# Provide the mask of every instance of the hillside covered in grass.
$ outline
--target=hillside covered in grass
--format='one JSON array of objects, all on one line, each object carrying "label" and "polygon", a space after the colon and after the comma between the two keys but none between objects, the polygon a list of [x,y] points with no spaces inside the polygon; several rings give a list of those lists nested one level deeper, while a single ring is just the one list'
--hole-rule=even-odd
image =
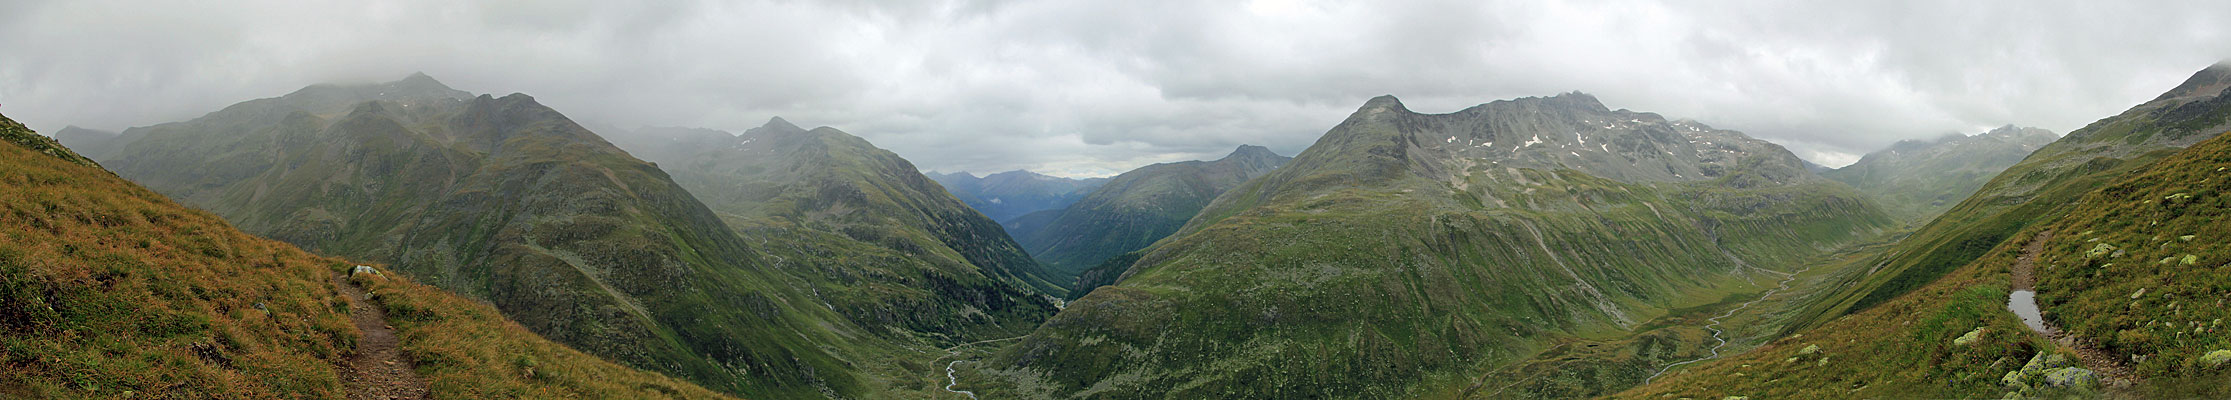
[{"label": "hillside covered in grass", "polygon": [[2047,319],[2067,332],[2128,361],[2136,376],[2169,391],[2191,388],[2213,388],[2200,396],[2231,397],[2231,387],[2221,385],[2231,377],[2231,335],[2221,332],[2231,314],[2231,252],[2222,239],[2231,234],[2231,196],[2231,138],[2219,134],[2215,139],[2203,142],[2089,194],[2060,219],[2039,229],[2053,234],[2036,259],[2037,300]]},{"label": "hillside covered in grass", "polygon": [[[351,395],[342,370],[363,335],[351,324],[348,300],[337,289],[335,276],[355,265],[341,259],[313,255],[288,244],[243,234],[215,215],[188,208],[121,178],[0,115],[0,193],[0,398],[343,398]],[[380,302],[401,332],[401,349],[435,398],[725,398],[693,384],[621,366],[548,341],[507,320],[488,306],[397,277],[374,284]]]},{"label": "hillside covered in grass", "polygon": [[1983,257],[1988,251],[2016,237],[2018,230],[2062,216],[2067,207],[2092,190],[2231,127],[2231,97],[2222,96],[2231,85],[2231,66],[2217,64],[2197,73],[2183,83],[2155,99],[2081,128],[2042,148],[1989,181],[1974,194],[1882,253],[1871,271],[1841,285],[1845,287],[1804,312],[1806,321],[1790,328],[1794,332],[1878,305],[1928,284]]},{"label": "hillside covered in grass", "polygon": [[1002,231],[998,223],[963,204],[901,157],[835,128],[803,129],[777,117],[740,135],[701,129],[647,128],[615,136],[619,144],[657,164],[769,257],[772,266],[810,284],[814,300],[876,334],[893,335],[898,342],[919,339],[940,346],[1022,335],[1056,311],[1053,301],[1065,288]]},{"label": "hillside covered in grass", "polygon": [[[1678,371],[1663,382],[1625,393],[1634,397],[1751,395],[1766,397],[1984,397],[2110,393],[2174,398],[2223,396],[2224,365],[2208,361],[2208,355],[2227,346],[2216,326],[2225,280],[2219,245],[2202,239],[2221,230],[2219,188],[2228,149],[2221,135],[2231,130],[2230,67],[2217,64],[2160,97],[2072,133],[2008,170],[1959,206],[1859,267],[1864,269],[1797,316],[1811,321],[1794,325],[1758,351]],[[2008,377],[2056,357],[2063,359],[2055,367],[2130,375],[2134,385],[2048,387]],[[2008,311],[2009,295],[2019,280],[2017,269],[2034,273],[2036,295],[2047,325],[2071,339],[2059,342],[2033,332]]]},{"label": "hillside covered in grass", "polygon": [[847,337],[864,333],[818,302],[807,288],[782,273],[658,167],[634,158],[555,110],[524,94],[475,96],[449,88],[423,74],[398,81],[365,85],[316,85],[279,97],[243,102],[192,120],[128,129],[119,138],[133,139],[102,162],[124,177],[221,216],[246,231],[299,245],[312,251],[385,264],[436,287],[488,302],[537,334],[622,363],[686,378],[716,390],[756,397],[855,395],[874,390],[854,352],[878,353],[881,345]]},{"label": "hillside covered in grass", "polygon": [[[1414,114],[1391,96],[1373,99],[1283,167],[1221,195],[1170,238],[1147,249],[1119,282],[1082,297],[1031,335],[970,369],[962,380],[979,393],[1021,397],[1223,397],[1246,398],[1450,396],[1476,384],[1481,373],[1543,351],[1559,339],[1624,337],[1660,315],[1766,289],[1796,265],[1835,247],[1873,237],[1892,220],[1851,189],[1812,174],[1786,149],[1733,132],[1645,113],[1608,109],[1588,95],[1573,94],[1492,102],[1449,114]],[[1636,368],[1603,381],[1606,386],[1639,383],[1649,371]]]}]

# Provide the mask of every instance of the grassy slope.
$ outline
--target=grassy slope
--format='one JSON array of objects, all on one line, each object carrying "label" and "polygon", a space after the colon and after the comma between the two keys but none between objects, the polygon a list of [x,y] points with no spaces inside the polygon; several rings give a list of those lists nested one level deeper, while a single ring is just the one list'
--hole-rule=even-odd
[{"label": "grassy slope", "polygon": [[857,376],[858,364],[847,360],[850,345],[838,336],[857,331],[764,266],[758,255],[656,167],[633,158],[526,95],[464,99],[442,96],[348,103],[350,87],[313,87],[282,98],[249,101],[192,121],[133,129],[144,134],[110,162],[120,173],[223,215],[245,229],[328,253],[385,262],[443,288],[488,301],[534,331],[604,357],[685,377],[719,390],[755,396],[854,394],[874,390]]},{"label": "grassy slope", "polygon": [[[1964,398],[1995,397],[2002,392],[1997,383],[2007,372],[2020,369],[2033,354],[2053,346],[2029,332],[2004,306],[2008,289],[2003,266],[2011,263],[2019,246],[2008,246],[1992,253],[1992,258],[2002,262],[1996,271],[1981,267],[1960,269],[1936,283],[1893,301],[1799,334],[1779,336],[1748,352],[1673,371],[1651,385],[1639,387],[1615,396],[1621,398],[1719,398],[1727,396],[1752,396],[1756,398]],[[1955,345],[1953,339],[1982,328],[1981,340],[1968,345]]]},{"label": "grassy slope", "polygon": [[2231,67],[2218,66],[2205,70],[2168,95],[2082,128],[2041,149],[1994,178],[1980,190],[1884,253],[1870,273],[1857,277],[1841,291],[1819,301],[1805,312],[1804,322],[1791,326],[1790,332],[1823,324],[1840,316],[1881,304],[1932,282],[1954,270],[1975,261],[2025,227],[2066,213],[2065,207],[2090,190],[2206,138],[2201,131],[2224,124],[2231,111],[2231,98],[2217,96],[2224,76],[2231,73]]},{"label": "grassy slope", "polygon": [[2219,398],[2231,395],[2231,388],[2220,385],[2231,364],[2210,364],[2200,360],[2208,352],[2231,350],[2231,336],[2222,332],[2224,319],[2231,316],[2225,302],[2231,298],[2231,252],[2222,239],[2231,237],[2230,208],[2231,137],[2218,136],[2090,193],[2061,219],[2040,229],[2056,233],[2037,260],[2038,302],[2047,317],[2074,335],[2085,338],[2115,354],[2139,360],[2132,365],[2139,376],[2170,392],[2206,388],[2206,392],[2177,394]]},{"label": "grassy slope", "polygon": [[[1740,365],[1783,359],[1800,350],[1783,340],[1750,354],[1693,367],[1694,372],[1629,394],[1781,393],[1800,397],[1851,396],[1829,388],[1848,383],[1844,390],[1868,386],[1879,396],[1975,397],[2001,393],[1991,371],[2003,374],[2029,354],[2048,347],[2004,310],[2008,268],[2020,246],[2048,229],[2057,232],[2047,256],[2059,259],[2040,262],[2041,288],[2041,303],[2053,317],[2093,340],[2129,340],[2118,350],[2139,354],[2165,353],[2171,356],[2141,364],[2142,373],[2193,372],[2189,360],[2216,340],[2201,333],[2176,332],[2197,327],[2183,315],[2184,327],[2168,330],[2157,313],[2180,313],[2176,306],[2164,311],[2136,302],[2135,309],[2111,312],[2100,304],[2124,289],[2146,285],[2190,292],[2220,291],[2204,274],[2162,266],[2092,267],[2106,262],[2073,260],[2069,248],[2091,249],[2093,238],[2120,239],[2122,244],[2146,243],[2148,258],[2159,253],[2189,254],[2176,241],[2137,236],[2167,221],[2149,220],[2139,229],[2140,218],[2167,218],[2188,212],[2142,202],[2192,200],[2125,198],[2121,204],[2097,196],[2136,196],[2145,189],[2176,190],[2206,182],[2207,170],[2191,170],[2218,155],[2220,144],[2195,151],[2178,148],[2218,135],[2231,120],[2231,98],[2220,96],[2231,70],[2219,65],[2205,70],[2162,97],[2072,133],[2004,172],[1967,201],[1865,264],[1835,291],[1816,299],[1781,336],[1801,334],[1849,362],[1826,364],[1833,369],[1779,372],[1776,378],[1729,379]],[[1979,327],[1998,333],[1984,336],[1996,347],[1988,352],[1951,346],[1952,330]],[[2152,383],[2140,390],[2188,391],[2181,376]],[[2210,220],[2202,218],[2181,227],[2196,232]],[[2056,292],[2055,285],[2078,286],[2079,292]],[[2127,262],[2156,263],[2162,260],[2132,259]],[[2182,173],[2183,182],[2164,179]],[[2096,191],[2113,186],[2121,193]]]},{"label": "grassy slope", "polygon": [[[2198,359],[2210,351],[2231,349],[2231,337],[2220,333],[2220,319],[2231,315],[2219,306],[2231,288],[2224,249],[2200,238],[2231,234],[2220,221],[2225,208],[2223,168],[2231,168],[2231,137],[2220,137],[2188,149],[2089,192],[2063,215],[2031,225],[1980,259],[1934,283],[1885,304],[1776,341],[1750,354],[1676,373],[1662,383],[1621,395],[1636,398],[1742,395],[1782,398],[1862,397],[1988,397],[2005,392],[1998,379],[2041,351],[2068,352],[2032,333],[2005,310],[2009,267],[2024,246],[2044,232],[2054,232],[2037,259],[2039,302],[2050,321],[2123,357],[2136,356],[2136,372],[2145,380],[2136,393],[2149,396],[2214,398],[2230,395],[2220,383],[2231,365],[2210,365]],[[1953,338],[1983,328],[1982,341],[1966,346],[1952,344]],[[1800,354],[1805,346],[1822,346],[1818,354]],[[2090,252],[2105,243],[2107,251]]]},{"label": "grassy slope", "polygon": [[808,306],[823,308],[859,327],[861,333],[850,337],[852,358],[877,361],[859,365],[883,390],[870,396],[917,397],[943,393],[943,370],[927,363],[944,353],[934,350],[955,344],[1023,335],[1057,310],[1049,297],[1062,289],[1043,278],[1043,270],[993,222],[954,198],[900,157],[849,134],[830,128],[806,130],[778,120],[740,135],[701,129],[649,128],[613,137],[632,153],[657,162],[762,254],[771,268],[796,279],[795,285],[810,294]]},{"label": "grassy slope", "polygon": [[[1785,266],[1858,236],[1853,227],[1883,227],[1889,220],[1843,187],[1821,180],[1781,187],[1758,184],[1762,171],[1736,168],[1717,180],[1689,183],[1628,184],[1578,173],[1479,165],[1462,171],[1462,186],[1420,176],[1409,163],[1434,162],[1401,127],[1417,124],[1408,117],[1374,117],[1405,112],[1369,106],[1284,168],[1224,195],[1182,232],[1150,249],[1119,284],[1090,293],[1019,344],[1003,351],[965,379],[982,393],[1024,396],[1318,397],[1426,395],[1471,385],[1473,374],[1537,352],[1559,338],[1616,336],[1669,310],[1713,303],[1733,294],[1761,289],[1738,276],[1773,276],[1737,264]],[[1483,197],[1518,206],[1488,208]]]},{"label": "grassy slope", "polygon": [[[192,210],[119,178],[0,116],[0,136],[19,145],[0,145],[0,397],[117,397],[342,398],[345,394],[336,371],[359,336],[347,317],[347,303],[329,278],[350,262],[308,254],[289,245],[240,233],[212,214]],[[661,397],[716,398],[721,396],[681,381],[616,365],[545,340],[506,320],[487,306],[400,279],[377,285],[384,306],[397,316],[404,348],[439,397]]]},{"label": "grassy slope", "polygon": [[755,248],[778,259],[777,267],[811,284],[817,300],[873,332],[928,336],[935,342],[948,344],[1019,335],[1056,311],[1044,293],[1058,294],[1062,288],[1045,279],[1043,269],[1000,231],[998,225],[962,204],[919,173],[910,163],[857,137],[827,127],[808,131],[783,123],[771,123],[739,137],[712,131],[681,149],[660,149],[637,143],[636,150],[664,163],[678,182],[723,216],[730,226],[756,241]]}]

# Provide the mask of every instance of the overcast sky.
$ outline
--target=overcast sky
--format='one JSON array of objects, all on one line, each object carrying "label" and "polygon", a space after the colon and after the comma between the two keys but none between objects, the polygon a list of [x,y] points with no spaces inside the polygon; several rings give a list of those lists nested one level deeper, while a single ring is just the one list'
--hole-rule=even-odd
[{"label": "overcast sky", "polygon": [[2064,133],[2154,97],[2197,70],[2231,55],[2231,4],[2214,1],[1841,1],[1807,5],[1789,1],[1194,1],[558,1],[362,0],[182,1],[0,0],[0,112],[47,133],[71,124],[112,130],[192,118],[242,100],[276,96],[314,83],[387,81],[421,70],[457,88],[478,93],[527,93],[585,123],[609,126],[689,126],[741,131],[778,115],[803,126],[835,126],[907,157],[924,170],[993,172],[1021,168],[1069,176],[1111,175],[1148,163],[1218,157],[1240,144],[1260,144],[1292,156],[1372,96],[1391,93],[1419,112],[1447,112],[1498,99],[1583,90],[1611,106],[1687,118],[1782,143],[1811,161],[1838,166],[1892,142],[2018,123]]}]

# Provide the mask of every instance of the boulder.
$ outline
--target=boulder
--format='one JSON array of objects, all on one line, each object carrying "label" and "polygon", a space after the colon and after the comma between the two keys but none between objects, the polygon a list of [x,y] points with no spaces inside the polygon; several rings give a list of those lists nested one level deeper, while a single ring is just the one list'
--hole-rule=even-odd
[{"label": "boulder", "polygon": [[365,265],[356,265],[351,272],[351,276],[370,274],[374,276],[381,276],[381,273],[373,267]]},{"label": "boulder", "polygon": [[2044,376],[2046,384],[2054,387],[2071,388],[2087,388],[2096,387],[2100,381],[2100,376],[2097,372],[2087,369],[2070,367],[2052,370]]},{"label": "boulder", "polygon": [[1972,344],[1980,340],[1987,329],[1982,327],[1979,327],[1957,338],[1953,342],[1954,344],[1963,346]]},{"label": "boulder", "polygon": [[2115,250],[2115,247],[2109,244],[2103,243],[2099,243],[2089,250],[2086,253],[2087,258],[2096,258],[2100,256],[2108,254]]},{"label": "boulder", "polygon": [[2055,353],[2038,353],[2019,371],[2025,375],[2035,376],[2044,374],[2048,371],[2055,369],[2064,368],[2073,366],[2072,361],[2064,355]]},{"label": "boulder", "polygon": [[2221,366],[2231,362],[2231,350],[2216,350],[2208,353],[2201,357],[2201,362],[2209,366]]}]

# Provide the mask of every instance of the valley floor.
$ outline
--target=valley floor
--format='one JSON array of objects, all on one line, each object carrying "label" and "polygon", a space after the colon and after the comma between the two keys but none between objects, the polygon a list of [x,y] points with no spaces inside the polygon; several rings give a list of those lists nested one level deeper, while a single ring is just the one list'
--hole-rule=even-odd
[{"label": "valley floor", "polygon": [[1851,246],[1819,257],[1815,261],[1786,272],[1775,271],[1747,276],[1751,279],[1731,286],[1754,288],[1726,294],[1721,301],[1672,311],[1637,327],[1628,334],[1605,338],[1569,338],[1528,358],[1510,363],[1481,375],[1464,391],[1439,397],[1491,399],[1524,398],[1576,398],[1608,395],[1666,376],[1681,374],[1686,366],[1746,352],[1771,339],[1792,322],[1794,314],[1810,297],[1829,290],[1843,275],[1865,273],[1866,261],[1893,241],[1879,240]]}]

